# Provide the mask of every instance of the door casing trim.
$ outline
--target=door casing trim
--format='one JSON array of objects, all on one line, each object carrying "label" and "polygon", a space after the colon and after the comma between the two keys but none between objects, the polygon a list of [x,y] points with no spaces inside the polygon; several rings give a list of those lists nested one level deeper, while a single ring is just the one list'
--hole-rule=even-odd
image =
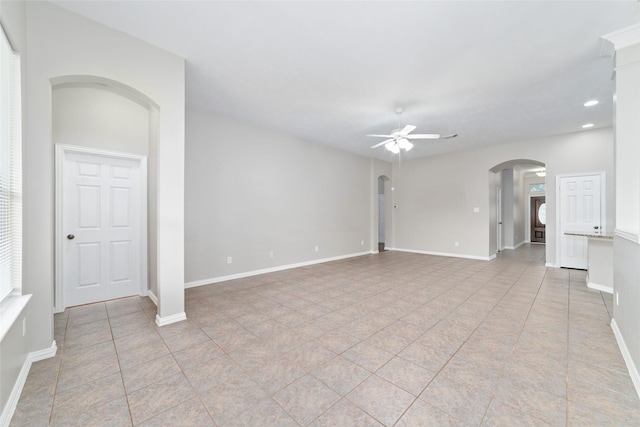
[{"label": "door casing trim", "polygon": [[64,298],[64,290],[62,274],[63,268],[62,260],[63,246],[63,241],[61,237],[63,232],[62,213],[63,178],[64,162],[67,154],[88,154],[97,156],[131,160],[135,160],[139,162],[141,177],[140,181],[141,189],[141,214],[140,275],[139,294],[146,297],[148,290],[148,248],[147,223],[148,219],[147,204],[148,197],[147,192],[147,157],[128,153],[61,144],[55,144],[55,227],[54,236],[55,254],[54,296],[54,305],[53,310],[55,314],[65,311]]}]

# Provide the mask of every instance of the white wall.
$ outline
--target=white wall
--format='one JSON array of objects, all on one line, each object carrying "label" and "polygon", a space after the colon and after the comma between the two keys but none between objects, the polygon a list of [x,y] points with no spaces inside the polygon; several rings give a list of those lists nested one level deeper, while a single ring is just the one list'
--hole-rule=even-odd
[{"label": "white wall", "polygon": [[54,225],[53,218],[54,196],[53,190],[52,83],[69,76],[90,76],[115,82],[140,92],[157,104],[159,113],[156,144],[158,152],[157,166],[162,172],[157,175],[157,203],[149,209],[157,212],[158,255],[157,270],[160,302],[159,315],[165,316],[183,312],[183,254],[184,122],[184,60],[129,36],[63,10],[49,3],[26,2],[28,43],[26,83],[27,87],[24,162],[24,201],[25,205],[24,238],[24,291],[33,295],[29,308],[29,347],[31,351],[50,348],[53,338],[53,260]]},{"label": "white wall", "polygon": [[[488,171],[488,178],[489,185],[488,192],[488,230],[489,254],[494,254],[498,251],[497,218],[498,220],[497,197],[498,189],[502,189],[502,173],[494,171]],[[502,250],[502,245],[500,247]]]},{"label": "white wall", "polygon": [[638,77],[640,57],[640,46],[636,44],[616,52],[616,150],[617,186],[619,195],[625,195],[616,199],[617,204],[616,225],[618,229],[640,235],[640,168],[638,164],[640,160],[640,144],[637,139],[640,133],[640,120],[638,119],[640,90],[640,81]]},{"label": "white wall", "polygon": [[[489,254],[497,253],[498,243],[500,243],[500,249],[514,249],[524,242],[525,237],[524,230],[524,214],[523,177],[522,170],[516,165],[507,164],[501,170],[499,165],[489,172]],[[500,237],[501,241],[498,242],[497,229],[497,188],[500,188],[502,200],[501,221],[502,232]]]},{"label": "white wall", "polygon": [[637,265],[640,258],[640,140],[640,81],[640,36],[636,29],[635,44],[616,51],[616,105],[615,109],[616,127],[615,133],[616,143],[617,220],[614,241],[614,292],[620,302],[613,307],[613,326],[638,393],[640,396],[640,335],[638,331],[640,324],[640,270]]},{"label": "white wall", "polygon": [[385,225],[386,221],[385,220],[386,216],[385,211],[385,182],[386,178],[381,176],[377,178],[378,186],[378,210],[377,208],[378,216],[378,240],[377,240],[379,244],[385,242]]},{"label": "white wall", "polygon": [[[372,246],[370,216],[372,193],[375,183],[370,176],[370,160],[365,158],[222,117],[194,110],[187,110],[187,127],[185,207],[185,234],[186,282],[191,285],[256,271],[369,251]],[[232,257],[232,264],[227,264],[227,257]]]},{"label": "white wall", "polygon": [[[495,178],[488,178],[488,171],[495,166],[514,159],[530,159],[546,164],[547,202],[547,215],[548,219],[546,253],[547,263],[556,264],[555,225],[555,175],[566,174],[605,171],[607,176],[607,224],[613,224],[614,218],[613,140],[611,127],[595,130],[489,147],[408,161],[402,163],[402,179],[396,186],[396,198],[398,207],[395,211],[395,247],[415,251],[450,254],[487,259],[492,255],[495,247],[491,242],[491,234],[495,235],[491,210],[495,203]],[[472,211],[474,207],[481,209],[477,214]],[[455,241],[460,243],[459,247],[454,246]]]},{"label": "white wall", "polygon": [[514,170],[510,168],[501,170],[502,178],[502,196],[503,214],[502,218],[503,226],[503,247],[507,249],[514,249]]},{"label": "white wall", "polygon": [[526,224],[525,220],[527,207],[528,200],[525,196],[524,189],[524,175],[521,169],[514,167],[513,182],[513,244],[515,249],[525,241],[525,232]]},{"label": "white wall", "polygon": [[[22,334],[23,322],[26,317],[24,311],[16,320],[6,334],[0,343],[0,415],[1,413],[0,422],[4,421],[8,416],[9,412],[17,402],[16,398],[19,397],[14,389],[19,378],[28,354],[28,346],[27,339]],[[22,382],[26,379],[22,377]]]},{"label": "white wall", "polygon": [[505,249],[514,249],[524,242],[525,234],[525,210],[523,190],[523,174],[521,169],[515,166],[501,170],[500,179],[502,190],[502,203],[503,213],[502,218],[503,226],[502,247]]},{"label": "white wall", "polygon": [[53,135],[53,143],[58,144],[63,144],[115,151],[148,156],[149,150],[149,109],[130,99],[103,87],[93,87],[85,85],[61,85],[54,88],[52,93]]}]

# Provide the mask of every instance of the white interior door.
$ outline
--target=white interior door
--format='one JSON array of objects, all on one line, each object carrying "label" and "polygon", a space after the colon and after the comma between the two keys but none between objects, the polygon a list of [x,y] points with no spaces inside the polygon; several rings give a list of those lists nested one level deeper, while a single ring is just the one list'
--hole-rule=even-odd
[{"label": "white interior door", "polygon": [[59,214],[62,216],[58,233],[62,256],[61,262],[64,303],[66,307],[133,295],[141,293],[142,267],[141,247],[143,243],[142,236],[143,195],[140,159],[120,158],[104,155],[71,152],[65,154],[62,166],[62,184]]},{"label": "white interior door", "polygon": [[561,246],[560,251],[561,255],[560,263],[562,267],[581,269],[588,269],[588,253],[587,238],[580,236],[566,236],[565,232],[592,233],[602,228],[601,215],[601,175],[585,175],[585,176],[560,177],[560,236]]}]

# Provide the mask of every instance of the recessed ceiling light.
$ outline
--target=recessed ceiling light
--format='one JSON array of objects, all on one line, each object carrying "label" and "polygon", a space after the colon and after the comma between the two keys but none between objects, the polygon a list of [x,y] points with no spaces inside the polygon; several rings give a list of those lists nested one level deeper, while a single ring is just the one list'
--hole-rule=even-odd
[{"label": "recessed ceiling light", "polygon": [[597,100],[590,100],[584,103],[585,108],[586,107],[594,106],[598,104],[600,102]]},{"label": "recessed ceiling light", "polygon": [[594,124],[592,123],[588,123],[583,125],[582,124],[582,128],[590,128],[594,126]]}]

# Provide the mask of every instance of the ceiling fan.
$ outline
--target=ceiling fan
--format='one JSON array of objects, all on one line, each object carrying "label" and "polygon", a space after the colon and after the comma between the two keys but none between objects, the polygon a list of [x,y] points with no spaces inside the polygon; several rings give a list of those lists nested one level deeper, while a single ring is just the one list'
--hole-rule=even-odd
[{"label": "ceiling fan", "polygon": [[403,112],[403,108],[397,108],[396,112],[398,116],[398,128],[394,130],[388,135],[370,134],[366,136],[377,137],[382,137],[387,139],[370,147],[372,148],[376,148],[384,145],[386,149],[395,154],[399,153],[401,149],[407,151],[411,150],[414,145],[408,140],[417,139],[449,139],[457,136],[457,134],[444,135],[436,134],[411,134],[412,131],[416,129],[416,126],[411,125],[407,125],[403,128],[400,128],[400,116]]}]

